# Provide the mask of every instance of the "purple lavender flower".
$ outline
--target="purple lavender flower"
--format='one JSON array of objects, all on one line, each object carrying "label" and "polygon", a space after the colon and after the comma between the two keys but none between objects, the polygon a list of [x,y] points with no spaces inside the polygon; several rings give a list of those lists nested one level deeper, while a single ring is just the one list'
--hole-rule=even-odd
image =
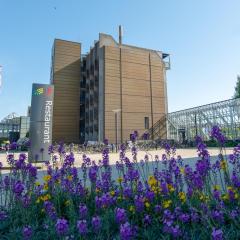
[{"label": "purple lavender flower", "polygon": [[159,214],[161,212],[162,208],[160,205],[156,205],[154,208],[155,213]]},{"label": "purple lavender flower", "polygon": [[149,133],[144,133],[142,137],[144,141],[145,140],[148,140],[149,138]]},{"label": "purple lavender flower", "polygon": [[55,223],[56,230],[59,236],[60,235],[65,235],[68,231],[69,228],[68,223],[66,219],[62,218],[63,219],[58,219],[56,225]]},{"label": "purple lavender flower", "polygon": [[95,165],[96,166],[91,166],[89,169],[89,178],[91,182],[96,182],[97,178],[98,167]]},{"label": "purple lavender flower", "polygon": [[9,165],[13,165],[14,163],[14,155],[10,153],[10,154],[7,155],[7,161]]},{"label": "purple lavender flower", "polygon": [[109,143],[108,139],[104,139],[104,144],[106,145],[110,144]]},{"label": "purple lavender flower", "polygon": [[30,239],[33,233],[32,230],[31,226],[25,226],[22,231],[23,237],[25,240],[26,240]]},{"label": "purple lavender flower", "polygon": [[101,197],[97,196],[95,198],[95,204],[97,209],[100,209],[102,206],[102,201]]},{"label": "purple lavender flower", "polygon": [[65,153],[65,151],[64,142],[60,142],[58,148],[58,153],[61,155]]},{"label": "purple lavender flower", "polygon": [[5,211],[1,210],[0,211],[0,221],[2,221],[6,219],[7,217],[7,215]]},{"label": "purple lavender flower", "polygon": [[115,217],[117,222],[120,223],[125,223],[127,221],[127,217],[125,209],[117,208],[115,212]]},{"label": "purple lavender flower", "polygon": [[86,205],[85,204],[81,204],[79,207],[79,212],[81,220],[82,219],[87,217],[88,210]]},{"label": "purple lavender flower", "polygon": [[170,210],[164,210],[163,218],[164,220],[163,221],[164,225],[169,227],[172,226],[174,218],[174,217],[171,212]]},{"label": "purple lavender flower", "polygon": [[54,146],[52,145],[50,145],[48,149],[48,154],[53,154],[54,152]]},{"label": "purple lavender flower", "polygon": [[14,185],[14,186],[13,190],[16,195],[16,196],[20,196],[24,190],[24,185],[19,179]]},{"label": "purple lavender flower", "polygon": [[130,198],[131,197],[133,193],[132,194],[132,189],[129,187],[127,186],[123,188],[123,196],[126,198]]},{"label": "purple lavender flower", "polygon": [[101,199],[102,207],[107,207],[111,206],[113,202],[113,198],[112,197],[109,193],[106,193],[102,195]]},{"label": "purple lavender flower", "polygon": [[85,220],[81,220],[77,221],[77,228],[80,234],[82,235],[86,235],[88,231],[87,226],[87,221]]},{"label": "purple lavender flower", "polygon": [[93,217],[91,222],[92,224],[92,226],[95,232],[98,232],[96,231],[100,230],[101,226],[101,218],[98,216],[94,216],[96,217]]},{"label": "purple lavender flower", "polygon": [[190,185],[187,190],[187,196],[190,198],[193,194],[193,189]]},{"label": "purple lavender flower", "polygon": [[127,177],[126,175],[127,179],[129,179],[130,181],[137,180],[138,180],[140,176],[138,170],[132,169],[134,168],[129,168],[127,173]]},{"label": "purple lavender flower", "polygon": [[185,223],[189,222],[190,218],[190,216],[188,214],[184,213],[179,216],[179,220],[184,223]]},{"label": "purple lavender flower", "polygon": [[213,228],[212,234],[210,235],[212,235],[212,239],[215,240],[222,240],[223,238],[223,233],[221,229],[217,229]]},{"label": "purple lavender flower", "polygon": [[177,238],[181,236],[181,231],[179,225],[174,226],[176,227],[172,226],[171,229],[171,233],[174,238]]},{"label": "purple lavender flower", "polygon": [[46,212],[51,219],[56,219],[57,216],[54,205],[53,203],[49,201],[45,201],[44,204],[44,208]]},{"label": "purple lavender flower", "polygon": [[27,208],[30,204],[31,200],[30,196],[25,195],[24,197],[23,195],[22,201],[24,208]]},{"label": "purple lavender flower", "polygon": [[225,143],[226,139],[226,138],[223,134],[221,130],[218,126],[213,126],[210,134],[211,136],[212,137],[216,139],[219,143],[219,144],[223,145]]},{"label": "purple lavender flower", "polygon": [[231,178],[232,184],[233,182],[234,187],[239,188],[240,188],[240,179],[237,175],[235,171],[233,171]]},{"label": "purple lavender flower", "polygon": [[69,167],[73,165],[75,160],[74,154],[71,152],[71,153],[65,156],[64,161],[64,167]]},{"label": "purple lavender flower", "polygon": [[136,141],[138,136],[138,132],[136,131],[135,131],[131,134],[130,135],[130,139],[133,143],[134,142]]},{"label": "purple lavender flower", "polygon": [[219,201],[220,199],[220,195],[221,195],[219,190],[215,189],[213,191],[213,195],[215,199]]},{"label": "purple lavender flower", "polygon": [[191,217],[191,221],[194,223],[195,223],[199,222],[200,218],[198,213],[195,211],[197,210],[191,209],[191,215],[190,213]]},{"label": "purple lavender flower", "polygon": [[141,196],[135,196],[135,200],[134,201],[135,207],[137,212],[142,212],[144,209],[144,198]]},{"label": "purple lavender flower", "polygon": [[35,178],[36,178],[37,174],[37,168],[33,166],[31,165],[33,164],[28,164],[27,167],[30,177]]},{"label": "purple lavender flower", "polygon": [[151,222],[151,218],[150,215],[146,214],[145,214],[143,219],[143,223],[145,227],[146,226],[150,225],[152,221]]},{"label": "purple lavender flower", "polygon": [[10,149],[12,150],[16,150],[18,148],[18,144],[16,142],[12,142],[10,145]]},{"label": "purple lavender flower", "polygon": [[154,200],[155,194],[154,192],[149,190],[149,191],[146,192],[146,198],[151,202]]},{"label": "purple lavender flower", "polygon": [[223,212],[218,210],[213,210],[211,214],[212,214],[212,217],[214,220],[220,222],[221,224],[224,220]]},{"label": "purple lavender flower", "polygon": [[230,215],[231,219],[235,219],[238,215],[238,211],[236,210],[232,210],[230,213]]},{"label": "purple lavender flower", "polygon": [[134,231],[129,222],[127,222],[125,223],[120,225],[120,236],[122,240],[129,240],[133,239],[135,234]]}]

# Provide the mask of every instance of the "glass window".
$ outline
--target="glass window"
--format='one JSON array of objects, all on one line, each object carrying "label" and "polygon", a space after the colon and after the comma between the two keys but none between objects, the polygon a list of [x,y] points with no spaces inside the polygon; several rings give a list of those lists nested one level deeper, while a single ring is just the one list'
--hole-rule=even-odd
[{"label": "glass window", "polygon": [[145,129],[149,129],[149,117],[145,117],[144,120]]}]

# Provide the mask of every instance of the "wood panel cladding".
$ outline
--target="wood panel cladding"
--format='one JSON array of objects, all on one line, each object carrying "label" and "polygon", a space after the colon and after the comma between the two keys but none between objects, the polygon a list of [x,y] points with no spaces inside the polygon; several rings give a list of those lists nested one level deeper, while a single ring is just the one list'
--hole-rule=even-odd
[{"label": "wood panel cladding", "polygon": [[[110,46],[105,46],[105,60],[104,58],[105,69],[105,135],[111,142],[115,142],[115,119],[112,110],[120,108],[122,109],[122,130],[123,141],[128,140],[131,132],[137,129],[141,134],[146,131],[145,127],[144,118],[148,116],[150,126],[151,128],[152,118],[153,116],[153,124],[159,120],[165,113],[165,101],[164,74],[164,66],[161,57],[161,53],[154,51],[124,45],[116,47]],[[120,94],[122,94],[122,101],[120,101],[121,97]],[[120,125],[120,118],[119,120],[119,127]]]},{"label": "wood panel cladding", "polygon": [[80,96],[80,61],[81,45],[78,43],[55,39],[54,44],[54,52],[52,65],[53,71],[53,78],[52,80],[55,87],[54,101],[53,114],[53,142],[63,141],[68,142],[79,142],[79,120],[80,106],[79,102]]}]

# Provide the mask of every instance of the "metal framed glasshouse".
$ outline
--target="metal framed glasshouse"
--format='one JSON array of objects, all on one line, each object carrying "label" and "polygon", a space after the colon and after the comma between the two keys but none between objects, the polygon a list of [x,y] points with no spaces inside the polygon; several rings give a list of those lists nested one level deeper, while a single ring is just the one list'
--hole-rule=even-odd
[{"label": "metal framed glasshouse", "polygon": [[167,139],[173,139],[179,142],[186,142],[193,141],[196,135],[200,135],[205,140],[209,140],[209,133],[213,125],[218,125],[222,130],[228,139],[233,140],[240,139],[240,98],[237,98],[214,103],[170,113],[167,116]]}]

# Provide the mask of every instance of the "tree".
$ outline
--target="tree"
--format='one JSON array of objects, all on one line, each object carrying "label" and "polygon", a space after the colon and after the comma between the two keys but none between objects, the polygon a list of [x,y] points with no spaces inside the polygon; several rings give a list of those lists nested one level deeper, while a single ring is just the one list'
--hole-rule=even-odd
[{"label": "tree", "polygon": [[238,75],[237,78],[237,82],[235,88],[234,98],[240,98],[240,75]]}]

